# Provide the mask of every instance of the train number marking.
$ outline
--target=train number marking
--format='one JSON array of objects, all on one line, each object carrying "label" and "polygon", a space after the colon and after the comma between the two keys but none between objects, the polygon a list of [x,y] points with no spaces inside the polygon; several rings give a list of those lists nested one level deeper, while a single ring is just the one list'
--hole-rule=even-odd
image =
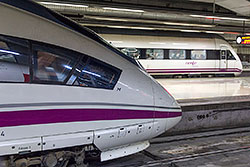
[{"label": "train number marking", "polygon": [[2,130],[0,136],[4,137],[5,136],[5,132],[3,131]]},{"label": "train number marking", "polygon": [[117,91],[121,91],[121,88],[117,88]]}]

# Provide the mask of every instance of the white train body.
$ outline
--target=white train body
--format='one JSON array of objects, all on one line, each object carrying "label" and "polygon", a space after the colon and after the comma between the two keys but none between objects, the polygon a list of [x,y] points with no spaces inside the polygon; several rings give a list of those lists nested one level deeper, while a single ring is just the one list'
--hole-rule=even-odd
[{"label": "white train body", "polygon": [[41,160],[46,161],[46,154],[42,154],[44,152],[70,148],[71,147],[92,145],[101,151],[101,161],[108,160],[132,154],[141,151],[149,146],[148,140],[163,133],[179,122],[181,118],[181,109],[171,95],[146,73],[134,62],[104,41],[95,34],[86,29],[39,5],[27,0],[18,1],[0,0],[0,120],[0,166],[4,166],[5,162],[10,162],[8,157],[12,155],[16,156],[25,154],[24,159],[18,162],[25,162],[32,159],[26,159],[35,153],[42,153]]},{"label": "white train body", "polygon": [[164,36],[144,36],[128,35],[106,34],[101,34],[102,37],[111,43],[115,46],[121,49],[125,52],[133,56],[137,57],[144,68],[152,75],[168,75],[203,74],[213,74],[233,75],[238,76],[242,71],[242,65],[240,60],[238,56],[231,46],[222,38],[210,38],[194,37],[176,36],[162,37]]}]

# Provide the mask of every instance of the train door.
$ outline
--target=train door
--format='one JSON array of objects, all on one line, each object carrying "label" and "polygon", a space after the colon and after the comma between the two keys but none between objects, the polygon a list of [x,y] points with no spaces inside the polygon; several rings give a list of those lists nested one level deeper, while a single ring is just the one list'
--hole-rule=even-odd
[{"label": "train door", "polygon": [[220,69],[226,69],[227,67],[227,49],[225,48],[221,48],[220,53]]}]

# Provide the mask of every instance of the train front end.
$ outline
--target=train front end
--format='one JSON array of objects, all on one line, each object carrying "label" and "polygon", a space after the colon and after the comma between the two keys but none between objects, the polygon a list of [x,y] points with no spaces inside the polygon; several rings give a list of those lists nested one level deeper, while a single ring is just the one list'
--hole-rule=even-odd
[{"label": "train front end", "polygon": [[170,129],[176,125],[181,119],[182,118],[182,114],[181,109],[179,105],[170,93],[158,83],[155,81],[153,81],[154,98],[156,107],[155,121],[160,121],[163,119],[165,122],[166,120],[166,131]]},{"label": "train front end", "polygon": [[[51,162],[47,161],[54,155],[52,163],[61,165],[72,159],[82,156],[80,164],[84,164],[85,155],[94,156],[96,152],[100,153],[101,161],[109,160],[133,154],[146,149],[149,145],[149,140],[163,133],[178,123],[181,118],[181,108],[170,94],[132,60],[92,33],[73,22],[29,0],[17,1],[0,0],[0,19],[6,24],[0,25],[0,48],[4,53],[0,62],[3,68],[0,69],[4,75],[0,75],[1,104],[0,117],[1,121],[0,128],[0,167],[5,166],[27,167],[42,164],[46,167],[50,167]],[[18,32],[14,27],[19,24]],[[66,41],[61,39],[67,37]],[[23,54],[24,50],[28,54]],[[25,162],[16,166],[20,162]],[[13,57],[13,60],[8,57]]]}]

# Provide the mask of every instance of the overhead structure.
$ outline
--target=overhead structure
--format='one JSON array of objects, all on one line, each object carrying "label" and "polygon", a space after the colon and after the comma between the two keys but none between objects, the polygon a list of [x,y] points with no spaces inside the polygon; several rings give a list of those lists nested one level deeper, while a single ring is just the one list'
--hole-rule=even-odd
[{"label": "overhead structure", "polygon": [[250,17],[240,16],[237,13],[226,6],[230,2],[222,1],[215,1],[216,5],[212,2],[215,0],[194,0],[184,1],[178,0],[173,2],[169,0],[163,1],[157,1],[149,0],[132,2],[127,0],[117,0],[109,1],[105,0],[99,1],[81,1],[77,0],[71,1],[46,1],[36,0],[39,2],[49,8],[68,16],[86,26],[96,27],[119,28],[153,30],[168,30],[190,32],[201,32],[221,34],[238,34],[250,33]]},{"label": "overhead structure", "polygon": [[86,26],[98,32],[118,31],[125,32],[129,30],[135,31],[147,31],[142,33],[143,34],[154,32],[156,35],[160,32],[173,31],[191,33],[189,32],[214,34],[218,34],[224,37],[235,49],[239,53],[248,54],[247,48],[245,48],[250,46],[239,46],[236,42],[237,36],[246,35],[250,35],[250,16],[247,14],[250,2],[246,0],[174,0],[139,0],[135,1],[125,0],[87,0],[83,1],[79,0],[34,0],[51,9],[56,11],[74,20],[84,26]]},{"label": "overhead structure", "polygon": [[250,1],[248,0],[193,0],[193,1],[213,3],[217,3],[216,4],[221,6],[238,14],[239,15],[250,16]]}]

